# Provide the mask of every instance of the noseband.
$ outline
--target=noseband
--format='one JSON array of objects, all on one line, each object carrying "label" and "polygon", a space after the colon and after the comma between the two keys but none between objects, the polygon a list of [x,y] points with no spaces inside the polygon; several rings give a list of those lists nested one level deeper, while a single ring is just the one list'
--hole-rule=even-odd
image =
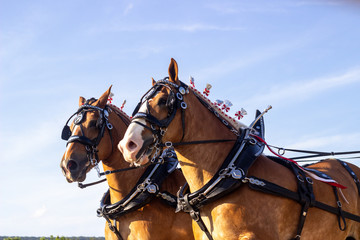
[{"label": "noseband", "polygon": [[[78,110],[72,115],[70,117],[67,121],[63,129],[61,137],[63,140],[67,141],[67,145],[74,142],[77,142],[84,145],[86,150],[88,159],[90,163],[94,166],[99,174],[100,170],[98,166],[99,159],[98,158],[98,152],[97,148],[105,132],[106,127],[109,131],[111,141],[113,141],[110,130],[113,128],[112,124],[108,120],[109,112],[109,108],[107,105],[103,108],[91,105],[93,103],[97,100],[92,98],[87,100],[84,105],[80,106]],[[85,136],[81,123],[84,121],[86,113],[92,111],[98,111],[100,116],[97,121],[96,125],[99,129],[99,133],[97,137],[93,139],[89,139],[89,138]],[[74,120],[74,124],[79,126],[81,131],[81,135],[72,135],[72,132],[68,124],[69,122],[75,115],[77,115]],[[112,152],[113,150],[113,143],[112,146]]]}]

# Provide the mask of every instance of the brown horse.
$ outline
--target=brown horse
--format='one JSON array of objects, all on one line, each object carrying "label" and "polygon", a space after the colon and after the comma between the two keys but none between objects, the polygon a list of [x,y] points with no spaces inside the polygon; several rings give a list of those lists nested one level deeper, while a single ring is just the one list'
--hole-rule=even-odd
[{"label": "brown horse", "polygon": [[[80,97],[79,104],[80,108],[86,104],[93,106],[85,111],[79,112],[71,125],[70,130],[73,138],[79,138],[74,141],[68,141],[66,150],[60,164],[64,174],[69,183],[76,181],[81,182],[85,180],[86,174],[94,166],[89,160],[89,146],[84,146],[86,142],[85,138],[98,143],[96,151],[98,159],[102,159],[103,167],[105,171],[114,171],[127,167],[128,163],[124,161],[123,157],[116,145],[123,136],[130,121],[129,117],[117,107],[107,103],[108,97],[110,93],[111,86],[99,99],[86,102],[84,98]],[[174,240],[193,239],[191,224],[191,220],[187,214],[183,213],[179,214],[175,214],[175,209],[166,204],[158,198],[154,198],[150,203],[135,211],[126,214],[117,218],[117,227],[122,239],[153,239]],[[145,168],[139,168],[134,170],[110,174],[106,176],[109,187],[111,203],[115,203],[127,196],[144,172]],[[175,170],[163,183],[160,190],[175,194],[179,187],[184,184],[185,180],[180,170]],[[106,239],[118,239],[116,235],[106,225],[105,230]],[[109,115],[103,120],[107,123],[105,127],[110,129],[101,131],[99,124],[105,124],[101,119],[101,115]],[[91,158],[96,159],[93,155]]]},{"label": "brown horse", "polygon": [[[342,210],[353,214],[356,218],[360,213],[359,193],[353,178],[345,168],[335,159],[328,159],[312,165],[308,168],[319,170],[330,176],[336,181],[347,188],[342,190],[342,194],[334,187],[326,183],[309,178],[308,175],[295,177],[294,171],[262,154],[255,159],[246,171],[234,170],[233,178],[241,180],[241,185],[233,191],[200,207],[200,219],[211,236],[208,235],[193,222],[194,235],[196,239],[264,239],[300,239],[300,233],[302,239],[360,239],[360,223],[349,219],[344,220],[347,227],[338,215],[315,207],[306,208],[308,203],[315,200],[336,209],[342,205]],[[195,194],[206,186],[209,191],[216,184],[206,185],[214,177],[234,146],[234,141],[245,135],[247,131],[253,132],[223,115],[214,105],[193,88],[187,86],[178,79],[178,69],[176,61],[171,59],[169,70],[169,77],[153,83],[152,91],[148,92],[140,102],[135,112],[136,114],[123,139],[118,146],[123,153],[126,161],[139,165],[145,164],[154,153],[149,151],[153,148],[164,146],[174,146],[184,175],[188,183],[191,193]],[[195,220],[196,204],[207,199],[212,194],[204,193],[191,201],[183,201]],[[283,197],[252,190],[258,188],[265,191],[262,187],[275,186],[293,197]],[[305,186],[314,192],[307,195],[309,199],[300,204],[298,202],[301,190],[298,186]],[[354,175],[360,176],[360,169],[353,165],[348,164],[354,171]],[[253,141],[254,146],[260,143],[251,137],[249,142]],[[219,175],[229,176],[220,171]],[[245,148],[252,145],[245,143]],[[157,134],[155,130],[159,131],[163,134]],[[302,220],[306,220],[301,228]],[[245,164],[248,159],[244,158]],[[204,103],[208,102],[206,107]]]}]

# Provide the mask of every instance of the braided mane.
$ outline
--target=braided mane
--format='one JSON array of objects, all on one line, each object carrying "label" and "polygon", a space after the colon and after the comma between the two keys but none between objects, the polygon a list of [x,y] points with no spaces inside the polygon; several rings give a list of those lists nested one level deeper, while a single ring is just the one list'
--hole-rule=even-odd
[{"label": "braided mane", "polygon": [[231,117],[220,109],[218,105],[215,104],[203,94],[192,86],[189,86],[190,90],[191,88],[195,94],[210,105],[216,112],[230,124],[231,124],[232,127],[236,129],[244,128],[248,127],[245,124],[241,123],[235,119]]},{"label": "braided mane", "polygon": [[123,119],[127,126],[128,124],[129,126],[131,119],[130,121],[130,117],[123,111],[118,107],[115,105],[108,103],[107,105],[119,116]]}]

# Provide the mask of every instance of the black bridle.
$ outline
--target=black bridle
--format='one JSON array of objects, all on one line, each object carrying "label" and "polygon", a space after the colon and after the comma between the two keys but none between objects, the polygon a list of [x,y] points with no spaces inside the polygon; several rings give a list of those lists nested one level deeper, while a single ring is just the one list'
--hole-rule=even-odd
[{"label": "black bridle", "polygon": [[[185,134],[185,110],[188,106],[184,100],[184,96],[189,93],[189,87],[181,81],[179,85],[169,81],[167,76],[166,78],[157,81],[155,85],[143,95],[133,113],[132,122],[138,124],[151,131],[153,135],[153,144],[148,146],[148,149],[142,149],[137,155],[137,161],[140,161],[141,157],[146,152],[152,149],[155,149],[155,153],[150,161],[154,161],[161,152],[164,147],[168,147],[186,145],[212,143],[237,141],[233,139],[222,139],[204,140],[183,142]],[[161,120],[158,119],[149,112],[149,100],[155,96],[160,91],[162,87],[166,87],[169,91],[169,95],[166,104],[168,110],[168,114],[166,118]],[[181,109],[182,133],[181,141],[174,143],[168,141],[164,143],[161,141],[168,127],[174,118],[178,109]],[[234,128],[215,111],[208,103],[203,100],[194,92],[195,95],[202,104],[210,111],[232,132],[237,136],[239,136],[238,130]],[[139,112],[140,107],[144,104],[146,104],[146,112]],[[138,119],[143,119],[149,123],[150,123],[150,127],[138,121]]]},{"label": "black bridle", "polygon": [[[155,161],[162,151],[164,146],[171,147],[170,143],[164,144],[161,142],[162,138],[166,132],[167,128],[174,118],[176,114],[178,109],[181,109],[182,129],[183,129],[182,136],[180,143],[182,141],[185,135],[185,122],[184,111],[187,107],[187,105],[184,101],[184,95],[189,92],[187,84],[180,82],[180,86],[169,81],[167,77],[163,79],[158,81],[157,81],[155,85],[146,92],[142,97],[136,107],[132,115],[132,123],[138,124],[151,131],[153,135],[153,142],[146,149],[142,149],[137,155],[137,159],[140,160],[142,155],[146,153],[155,149],[155,153],[152,158],[151,162]],[[149,112],[149,100],[153,98],[160,90],[163,86],[169,90],[169,95],[166,102],[166,105],[168,109],[168,114],[166,118],[161,120],[158,119]],[[138,119],[143,119],[150,123],[150,127],[145,124],[141,123]],[[140,108],[144,104],[146,104],[146,112],[139,112]]]},{"label": "black bridle", "polygon": [[[104,135],[106,129],[108,129],[111,141],[112,151],[113,153],[113,140],[111,132],[113,125],[109,122],[108,118],[110,109],[108,105],[103,108],[91,105],[93,103],[97,100],[92,98],[88,100],[72,115],[70,117],[67,121],[62,131],[61,139],[67,141],[67,145],[76,142],[84,145],[86,150],[88,159],[90,163],[94,166],[97,171],[99,176],[107,174],[103,173],[100,173],[100,170],[98,166],[99,161],[97,148],[100,142]],[[85,136],[82,124],[86,116],[86,113],[96,111],[100,114],[96,124],[99,131],[98,136],[93,139],[91,139]],[[74,124],[80,127],[81,135],[73,135],[69,125],[68,124],[75,115]]]}]

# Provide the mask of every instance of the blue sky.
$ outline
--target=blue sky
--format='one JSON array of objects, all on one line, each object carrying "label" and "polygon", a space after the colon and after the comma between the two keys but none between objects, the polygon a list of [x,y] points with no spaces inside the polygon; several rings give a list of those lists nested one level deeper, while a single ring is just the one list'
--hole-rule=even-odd
[{"label": "blue sky", "polygon": [[[59,164],[66,145],[60,138],[61,129],[69,116],[76,110],[79,96],[98,97],[112,84],[115,104],[120,106],[126,98],[125,111],[130,114],[141,95],[150,87],[152,77],[158,79],[166,77],[171,56],[178,61],[180,79],[187,83],[190,75],[194,77],[196,87],[202,91],[207,83],[212,84],[210,99],[229,99],[233,104],[231,114],[243,107],[249,113],[242,121],[248,125],[253,119],[256,108],[262,110],[271,104],[274,108],[265,116],[266,130],[266,139],[270,144],[284,147],[326,151],[359,151],[360,128],[359,124],[360,54],[360,6],[357,1],[318,0],[278,1],[245,1],[241,0],[205,1],[94,1],[77,0],[51,1],[0,0],[0,147],[2,172],[0,176],[0,235],[28,235],[41,236],[58,235],[71,236],[75,235],[103,236],[104,220],[97,218],[95,213],[102,195],[106,190],[106,184],[84,190],[78,189],[76,184],[68,184],[60,171]],[[96,172],[90,172],[86,181],[97,180]],[[360,160],[351,161],[360,165]]]}]

